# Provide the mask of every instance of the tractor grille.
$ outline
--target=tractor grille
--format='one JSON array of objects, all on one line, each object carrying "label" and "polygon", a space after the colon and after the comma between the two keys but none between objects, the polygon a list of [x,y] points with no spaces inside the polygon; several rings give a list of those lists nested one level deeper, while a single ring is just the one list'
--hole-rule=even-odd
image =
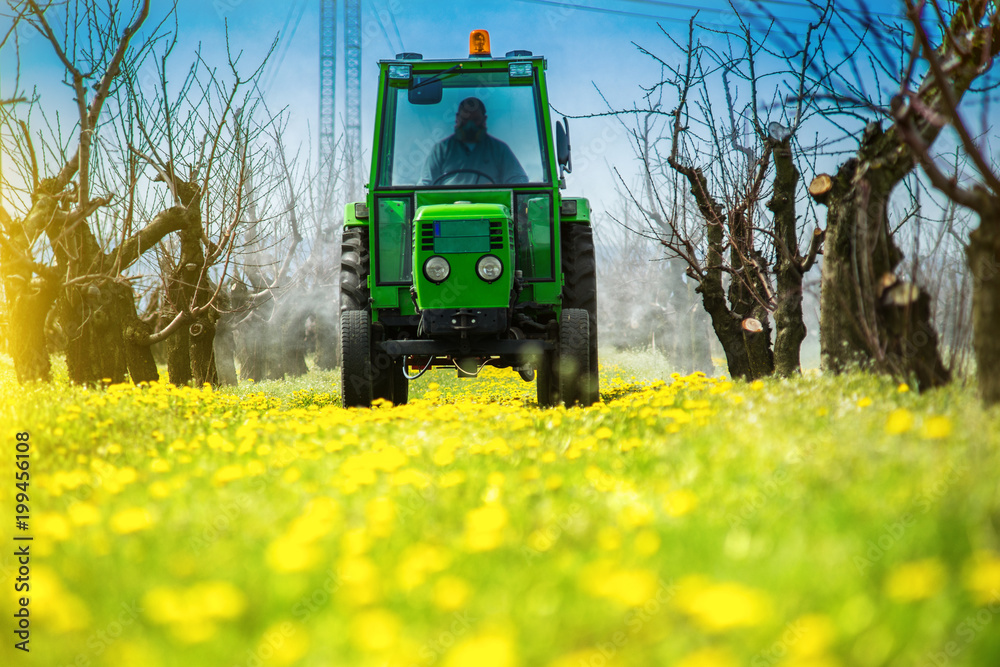
[{"label": "tractor grille", "polygon": [[433,252],[434,248],[434,222],[426,222],[421,225],[420,238],[419,240],[421,249],[425,251],[429,251]]},{"label": "tractor grille", "polygon": [[420,224],[418,242],[421,250],[432,252],[481,252],[502,250],[504,246],[504,219],[484,221],[480,220],[425,221]]},{"label": "tractor grille", "polygon": [[503,250],[503,220],[492,220],[490,223],[490,250]]}]

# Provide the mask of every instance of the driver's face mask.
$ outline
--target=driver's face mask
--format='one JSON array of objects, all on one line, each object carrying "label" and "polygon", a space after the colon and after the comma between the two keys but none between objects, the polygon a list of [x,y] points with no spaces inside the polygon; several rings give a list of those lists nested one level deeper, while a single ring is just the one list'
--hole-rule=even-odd
[{"label": "driver's face mask", "polygon": [[484,122],[478,122],[472,119],[467,119],[463,121],[459,120],[456,124],[455,133],[458,139],[464,142],[468,142],[472,143],[479,142],[484,136],[486,132]]}]

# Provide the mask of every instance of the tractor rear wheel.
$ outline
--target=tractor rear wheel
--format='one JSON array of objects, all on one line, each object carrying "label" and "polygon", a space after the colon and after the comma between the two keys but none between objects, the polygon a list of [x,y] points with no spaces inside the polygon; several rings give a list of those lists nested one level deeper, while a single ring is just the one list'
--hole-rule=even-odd
[{"label": "tractor rear wheel", "polygon": [[341,376],[342,407],[369,407],[373,399],[373,374],[371,350],[370,315],[366,310],[346,310],[341,313],[341,345],[342,353]]},{"label": "tractor rear wheel", "polygon": [[562,267],[565,280],[563,291],[563,308],[584,309],[589,315],[589,375],[582,403],[588,405],[600,400],[599,385],[596,261],[592,230],[588,224],[568,223],[562,226]]},{"label": "tractor rear wheel", "polygon": [[340,282],[340,311],[355,310],[367,311],[369,307],[369,291],[367,283],[370,267],[370,260],[368,240],[368,229],[364,227],[346,228],[343,233]]},{"label": "tractor rear wheel", "polygon": [[591,379],[590,358],[590,322],[588,312],[582,309],[569,308],[563,309],[559,329],[559,346],[557,362],[557,373],[559,397],[568,407],[577,404],[586,406],[593,403],[590,388]]}]

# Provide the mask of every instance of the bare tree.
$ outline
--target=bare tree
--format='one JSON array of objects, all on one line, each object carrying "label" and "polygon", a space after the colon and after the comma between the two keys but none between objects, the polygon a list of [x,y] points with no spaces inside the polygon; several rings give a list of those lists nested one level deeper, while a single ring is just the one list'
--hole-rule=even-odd
[{"label": "bare tree", "polygon": [[[953,71],[962,65],[953,58],[958,53],[985,69],[1000,50],[1000,8],[994,3],[990,13],[988,2],[971,3],[948,24],[943,25],[943,13],[937,2],[919,4],[907,0],[908,14],[914,34],[908,65],[909,70],[926,65],[925,84],[938,90],[937,106],[928,106],[920,90],[911,91],[907,77],[903,79],[900,92],[891,101],[896,124],[908,147],[935,187],[953,201],[976,212],[981,223],[970,235],[965,249],[967,262],[972,275],[972,332],[978,370],[979,391],[986,406],[1000,403],[1000,379],[995,371],[1000,367],[1000,344],[995,333],[1000,329],[1000,170],[976,137],[989,130],[988,112],[984,110],[982,127],[976,132],[960,112],[961,89]],[[955,130],[961,148],[971,164],[978,182],[968,188],[961,186],[955,176],[946,174],[930,152],[930,142],[948,124]],[[932,13],[931,26],[942,34],[945,46],[934,48],[925,18],[929,8]]]},{"label": "bare tree", "polygon": [[[740,33],[724,35],[730,46],[721,53],[695,39],[693,18],[686,45],[677,44],[687,55],[683,70],[658,59],[667,76],[646,95],[647,110],[634,110],[639,120],[633,135],[646,178],[643,190],[633,201],[645,216],[648,234],[654,235],[671,256],[684,263],[725,352],[731,375],[750,380],[776,371],[787,376],[800,372],[800,346],[806,333],[802,312],[802,277],[813,265],[824,235],[814,231],[806,253],[799,253],[800,226],[795,212],[799,177],[793,153],[796,134],[804,118],[802,105],[788,112],[777,104],[775,121],[760,117],[758,58],[767,35],[756,39],[746,24]],[[806,56],[799,62],[778,59],[772,74],[797,89],[802,85]],[[687,203],[676,177],[683,179],[695,205],[698,224],[690,227]],[[663,91],[670,86],[677,91],[677,105],[669,113],[663,110]],[[714,100],[720,87],[725,91],[725,105],[722,109]],[[776,325],[774,349],[771,340],[771,315]],[[663,134],[669,134],[669,147],[661,148]],[[765,203],[773,215],[769,222],[764,211]],[[777,169],[771,182],[772,161]],[[734,55],[733,40],[741,51]],[[664,116],[669,122],[656,124]]]},{"label": "bare tree", "polygon": [[[78,111],[71,145],[60,141],[62,128],[50,126],[49,137],[28,128],[30,122],[3,107],[2,120],[15,138],[3,147],[22,167],[20,197],[6,199],[15,214],[0,213],[5,295],[10,321],[10,346],[20,381],[49,378],[49,361],[45,343],[46,322],[62,331],[70,377],[75,382],[123,381],[127,371],[135,382],[158,379],[150,345],[174,336],[169,368],[172,381],[216,382],[216,369],[212,351],[222,280],[232,265],[237,228],[242,220],[241,184],[252,168],[252,152],[232,132],[250,133],[252,113],[238,114],[237,101],[247,108],[250,97],[238,98],[254,77],[241,78],[231,57],[229,83],[199,57],[176,94],[167,89],[166,67],[173,45],[161,22],[141,44],[132,41],[149,16],[149,1],[134,6],[127,18],[116,3],[92,0],[67,7],[60,27],[50,22],[51,9],[28,0],[20,17],[41,33],[63,65]],[[161,271],[162,303],[171,316],[158,326],[137,316],[135,290],[147,273]],[[158,56],[153,90],[140,90],[144,61]],[[165,189],[150,187],[148,166]],[[160,248],[158,265],[147,258],[153,248]],[[154,48],[166,38],[165,47],[157,56]]]},{"label": "bare tree", "polygon": [[[895,118],[865,87],[865,78],[895,77],[907,91],[918,72],[906,63],[902,30],[881,25],[868,16],[857,31],[860,54],[873,64],[874,73],[864,76],[853,66],[844,75],[831,61],[818,61],[812,66],[808,93],[832,101],[825,114],[848,113],[854,117],[873,118],[866,126],[857,152],[831,176],[822,173],[809,190],[827,209],[821,299],[821,347],[825,367],[838,372],[859,362],[904,377],[914,377],[921,388],[947,383],[950,376],[939,355],[936,332],[930,323],[929,294],[896,276],[903,256],[896,242],[888,208],[892,191],[914,168],[916,156],[898,121],[884,131],[880,121]],[[964,0],[953,7],[950,17],[938,12],[945,39],[933,50],[938,61],[949,63],[947,80],[927,74],[907,97],[906,104],[921,111],[908,131],[924,145],[932,145],[942,126],[930,120],[944,114],[966,94],[1000,50],[1000,26],[982,24],[991,0]],[[898,71],[892,69],[894,61],[901,63]],[[961,41],[947,36],[962,35]]]}]

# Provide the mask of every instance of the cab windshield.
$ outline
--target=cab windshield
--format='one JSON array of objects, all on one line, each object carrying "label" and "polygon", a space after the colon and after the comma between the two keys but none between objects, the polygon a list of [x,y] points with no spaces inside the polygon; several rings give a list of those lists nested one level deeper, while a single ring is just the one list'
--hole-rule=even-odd
[{"label": "cab windshield", "polygon": [[[512,80],[506,68],[499,70],[421,72],[413,81],[389,81],[383,112],[384,122],[379,160],[379,186],[482,186],[550,183],[539,120],[539,101],[533,77]],[[432,93],[429,100],[411,93],[429,79],[433,79],[427,89],[440,85],[440,100]]]}]

